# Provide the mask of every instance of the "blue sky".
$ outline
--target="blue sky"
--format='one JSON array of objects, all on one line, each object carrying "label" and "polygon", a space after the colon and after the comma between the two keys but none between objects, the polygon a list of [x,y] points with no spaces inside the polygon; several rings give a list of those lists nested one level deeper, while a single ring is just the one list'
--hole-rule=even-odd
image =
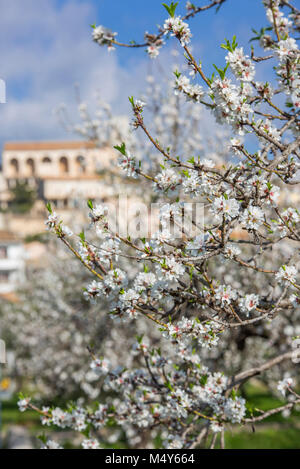
[{"label": "blue sky", "polygon": [[[134,39],[139,42],[143,37],[144,31],[155,32],[157,24],[162,24],[167,15],[159,0],[144,1],[138,0],[18,0],[0,0],[0,77],[7,82],[7,103],[0,106],[1,123],[0,130],[0,146],[7,140],[57,139],[70,138],[60,124],[54,111],[61,103],[65,103],[71,114],[76,116],[74,84],[78,84],[82,97],[93,106],[95,94],[99,90],[104,100],[113,105],[116,115],[129,112],[127,96],[141,94],[145,86],[144,81],[148,71],[158,66],[147,57],[144,51],[119,49],[109,54],[106,49],[101,49],[91,41],[91,23],[102,24],[119,33],[118,38],[125,42]],[[261,0],[227,0],[217,15],[214,11],[203,12],[190,22],[194,38],[194,51],[196,56],[202,59],[205,71],[210,74],[213,70],[212,63],[224,65],[224,51],[219,47],[225,36],[229,38],[235,33],[239,43],[249,49],[248,39],[251,34],[251,27],[258,28],[267,24]],[[168,48],[159,59],[166,73],[172,75],[169,67]],[[185,0],[180,2],[178,13],[185,13]],[[207,4],[208,0],[194,0],[195,5]],[[175,41],[170,43],[170,47],[179,47]]]}]

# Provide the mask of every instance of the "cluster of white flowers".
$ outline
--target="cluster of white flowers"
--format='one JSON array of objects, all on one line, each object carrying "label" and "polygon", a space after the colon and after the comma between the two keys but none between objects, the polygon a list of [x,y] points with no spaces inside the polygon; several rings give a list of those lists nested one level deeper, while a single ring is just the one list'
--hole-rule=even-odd
[{"label": "cluster of white flowers", "polygon": [[275,53],[278,55],[280,62],[277,68],[277,73],[279,78],[279,82],[282,88],[288,96],[290,95],[292,103],[296,109],[300,109],[299,73],[300,69],[299,62],[299,49],[296,40],[293,38],[288,37],[279,41],[278,45],[275,49]]},{"label": "cluster of white flowers", "polygon": [[102,220],[107,216],[108,208],[105,206],[98,204],[92,210],[89,215],[93,223],[97,222],[100,220]]},{"label": "cluster of white flowers", "polygon": [[272,224],[273,226],[274,232],[279,233],[281,237],[283,237],[287,235],[290,229],[295,229],[297,224],[300,222],[300,216],[298,210],[291,207],[289,207],[282,212],[281,217],[279,220],[273,220]]},{"label": "cluster of white flowers", "polygon": [[[280,131],[275,127],[272,125],[270,120],[268,119],[265,120],[259,119],[255,124],[258,130],[259,130],[271,138],[277,141],[280,141],[281,139]],[[265,143],[265,139],[263,136],[259,136],[262,143],[263,144]]]},{"label": "cluster of white flowers", "polygon": [[176,78],[174,87],[175,91],[175,95],[178,95],[179,93],[183,93],[186,97],[188,101],[200,102],[200,101],[204,94],[203,88],[200,85],[191,83],[189,78],[183,75],[180,75],[180,76]]},{"label": "cluster of white flowers", "polygon": [[282,265],[279,270],[276,274],[276,280],[281,283],[291,282],[294,283],[298,272],[296,267],[294,266]]},{"label": "cluster of white flowers", "polygon": [[228,399],[225,404],[224,411],[226,418],[233,423],[241,423],[241,422],[244,417],[246,413],[246,405],[245,407],[246,402],[244,398],[237,397],[234,399]]},{"label": "cluster of white flowers", "polygon": [[205,246],[206,242],[208,239],[208,237],[202,234],[201,234],[199,235],[198,235],[187,243],[186,246],[186,251],[192,256],[199,256],[200,253],[204,253],[205,251]]},{"label": "cluster of white flowers", "polygon": [[183,211],[183,204],[181,203],[174,203],[172,204],[164,204],[164,205],[160,207],[159,216],[160,222],[163,228],[166,229],[170,229],[173,220],[179,224],[181,223]]},{"label": "cluster of white flowers", "polygon": [[224,194],[223,196],[215,198],[212,205],[211,210],[211,211],[218,219],[222,219],[223,216],[226,220],[230,220],[238,216],[240,208],[240,205],[236,199],[232,199],[227,196],[225,198]]},{"label": "cluster of white flowers", "polygon": [[249,58],[249,57],[244,55],[243,48],[237,48],[233,51],[228,53],[226,57],[226,61],[230,66],[235,76],[242,81],[248,82],[252,81],[255,75],[255,68],[253,62]]},{"label": "cluster of white flowers", "polygon": [[258,295],[254,294],[249,294],[244,297],[240,299],[239,304],[240,308],[242,312],[246,313],[247,316],[249,316],[249,313],[258,306],[259,302],[259,298]]},{"label": "cluster of white flowers", "polygon": [[267,8],[266,11],[266,15],[269,21],[273,26],[274,24],[274,18],[276,23],[276,27],[280,35],[281,36],[285,36],[289,34],[289,30],[292,25],[292,23],[289,19],[285,17],[283,12],[279,8],[279,4],[278,0],[274,1],[271,4],[270,0],[264,0],[264,3]]},{"label": "cluster of white flowers", "polygon": [[189,344],[190,340],[196,340],[201,347],[210,348],[217,345],[219,340],[218,333],[221,329],[215,323],[211,322],[202,323],[198,320],[192,320],[184,317],[179,321],[175,323],[177,324],[170,323],[167,330],[163,334],[164,336],[176,341],[181,349],[181,353],[184,352],[184,347]]},{"label": "cluster of white flowers", "polygon": [[171,17],[166,20],[163,27],[165,34],[171,33],[172,36],[174,36],[179,39],[182,46],[185,46],[190,43],[190,42],[192,35],[188,24],[184,22],[180,16],[175,16],[177,17]]},{"label": "cluster of white flowers", "polygon": [[168,257],[162,262],[156,265],[156,269],[158,276],[159,279],[163,280],[172,281],[177,279],[183,276],[185,272],[185,268],[181,263],[177,262],[176,258],[172,256],[171,256],[169,257]]},{"label": "cluster of white flowers", "polygon": [[167,169],[163,169],[161,173],[157,174],[155,180],[156,180],[155,187],[156,190],[160,190],[165,192],[170,191],[174,191],[178,185],[182,183],[182,178],[174,169],[168,168]]},{"label": "cluster of white flowers", "polygon": [[45,224],[48,230],[50,230],[54,229],[57,224],[58,224],[59,220],[58,215],[57,216],[56,212],[53,212],[49,214],[48,218],[45,222]]},{"label": "cluster of white flowers", "polygon": [[100,445],[99,442],[95,439],[87,439],[83,441],[82,444],[83,449],[90,450],[96,450],[100,449]]},{"label": "cluster of white flowers", "polygon": [[148,272],[140,272],[137,276],[134,283],[135,289],[140,292],[142,292],[154,286],[157,281],[157,279],[154,273]]},{"label": "cluster of white flowers", "polygon": [[256,206],[250,205],[249,206],[249,207],[243,211],[242,215],[241,216],[241,223],[244,228],[251,230],[257,230],[264,222],[264,213],[262,209]]},{"label": "cluster of white flowers", "polygon": [[188,194],[193,197],[199,196],[201,192],[201,188],[202,182],[198,172],[193,170],[189,172],[188,177],[185,178],[182,185],[186,194]]},{"label": "cluster of white flowers", "polygon": [[264,82],[256,82],[255,85],[255,87],[259,94],[265,99],[271,99],[274,93],[274,91],[271,85],[267,82],[263,83]]},{"label": "cluster of white flowers", "polygon": [[231,259],[240,255],[241,254],[241,250],[239,247],[232,244],[227,244],[226,248],[225,249],[225,253],[224,253],[226,257],[231,258]]},{"label": "cluster of white flowers", "polygon": [[229,285],[219,285],[215,290],[215,299],[219,302],[221,303],[222,307],[226,305],[229,305],[232,301],[237,299],[237,292]]},{"label": "cluster of white flowers", "polygon": [[45,222],[45,226],[46,225],[48,230],[54,232],[62,238],[65,237],[72,237],[73,233],[71,229],[60,221],[58,215],[54,212],[50,212],[48,218]]},{"label": "cluster of white flowers", "polygon": [[105,375],[109,372],[110,368],[110,364],[109,360],[105,359],[94,359],[90,366],[91,368],[96,374],[100,376]]},{"label": "cluster of white flowers", "polygon": [[64,448],[61,446],[56,442],[52,440],[47,440],[44,445],[42,445],[41,449],[48,450],[61,450]]},{"label": "cluster of white flowers", "polygon": [[129,153],[131,152],[126,152],[126,155],[123,155],[119,157],[119,162],[118,164],[121,169],[125,171],[128,177],[137,178],[137,175],[138,165],[135,158]]},{"label": "cluster of white flowers", "polygon": [[150,57],[150,58],[154,59],[155,58],[159,55],[159,51],[161,47],[162,46],[157,46],[154,44],[152,44],[147,47],[147,52]]},{"label": "cluster of white flowers", "polygon": [[244,129],[241,123],[248,118],[249,114],[254,111],[248,103],[248,99],[252,92],[252,87],[246,82],[241,86],[239,87],[233,84],[231,80],[225,77],[224,79],[215,78],[212,83],[211,87],[213,94],[213,100],[215,104],[213,111],[218,123],[222,124],[226,123],[232,126],[233,130],[242,135],[244,135]]},{"label": "cluster of white flowers", "polygon": [[101,283],[94,280],[88,285],[88,286],[84,292],[84,296],[93,303],[96,303],[97,297],[100,297],[101,289]]},{"label": "cluster of white flowers", "polygon": [[278,186],[270,184],[271,183],[264,183],[262,186],[262,190],[266,198],[266,202],[274,206],[278,205],[278,203],[280,195],[280,189]]},{"label": "cluster of white flowers", "polygon": [[93,40],[101,46],[106,45],[107,45],[109,51],[114,50],[114,47],[112,43],[117,35],[117,33],[113,32],[110,30],[100,25],[94,28],[93,27],[92,37],[93,35]]},{"label": "cluster of white flowers", "polygon": [[29,398],[23,398],[18,401],[18,405],[20,412],[25,412],[28,408],[31,401],[31,399]]},{"label": "cluster of white flowers", "polygon": [[279,382],[277,387],[278,391],[283,394],[284,397],[286,395],[286,391],[294,385],[294,382],[292,378],[288,377],[280,381]]}]

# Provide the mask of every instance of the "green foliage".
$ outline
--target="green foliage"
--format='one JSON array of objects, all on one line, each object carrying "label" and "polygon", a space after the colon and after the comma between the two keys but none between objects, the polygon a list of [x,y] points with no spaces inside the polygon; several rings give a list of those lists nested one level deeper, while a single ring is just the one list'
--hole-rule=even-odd
[{"label": "green foliage", "polygon": [[237,48],[238,44],[236,41],[236,35],[234,35],[232,41],[233,42],[231,42],[225,38],[225,44],[222,44],[221,47],[222,48],[229,51],[230,52],[232,52]]},{"label": "green foliage", "polygon": [[37,242],[45,244],[47,244],[49,240],[48,235],[48,233],[44,232],[46,233],[39,233],[32,235],[30,235],[26,236],[24,242],[26,243]]},{"label": "green foliage", "polygon": [[272,27],[262,27],[259,32],[252,28],[252,32],[257,36],[252,37],[249,41],[249,42],[258,41],[264,36],[266,31],[271,31],[272,29]]},{"label": "green foliage", "polygon": [[52,214],[53,212],[51,204],[48,202],[46,205],[46,207],[49,213]]},{"label": "green foliage", "polygon": [[85,241],[85,234],[83,230],[79,235],[80,238],[83,244]]},{"label": "green foliage", "polygon": [[114,145],[114,149],[115,149],[121,153],[122,155],[126,156],[126,144],[123,142],[120,146],[116,145],[115,147]]},{"label": "green foliage", "polygon": [[226,72],[229,66],[229,65],[228,63],[224,69],[222,69],[218,68],[214,63],[213,65],[215,69],[216,69],[219,74],[221,79],[224,80]]},{"label": "green foliage", "polygon": [[162,4],[172,18],[173,17],[175,16],[175,12],[179,2],[173,3],[175,2],[171,2],[171,4],[169,7],[168,5],[164,3]]},{"label": "green foliage", "polygon": [[12,201],[11,199],[9,210],[16,214],[24,214],[30,212],[30,211],[34,205],[36,198],[36,191],[30,187],[27,183],[17,182],[15,187],[11,189]]}]

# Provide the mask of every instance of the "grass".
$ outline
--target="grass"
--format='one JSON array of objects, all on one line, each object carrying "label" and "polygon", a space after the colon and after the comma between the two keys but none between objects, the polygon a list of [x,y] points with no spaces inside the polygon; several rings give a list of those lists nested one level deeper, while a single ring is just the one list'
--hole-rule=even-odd
[{"label": "grass", "polygon": [[300,449],[300,430],[296,428],[286,428],[282,427],[274,428],[270,427],[262,430],[259,429],[254,433],[242,431],[236,434],[230,435],[229,432],[225,438],[226,448],[229,449]]},{"label": "grass", "polygon": [[[231,449],[300,449],[300,412],[293,411],[290,416],[286,418],[280,413],[271,416],[260,424],[255,426],[254,432],[249,425],[248,430],[236,428],[233,432],[228,431],[225,437],[226,448]],[[282,406],[285,402],[269,395],[268,389],[254,380],[247,385],[244,391],[247,402],[251,402],[251,407],[266,411],[270,409]]]},{"label": "grass", "polygon": [[2,421],[3,429],[6,430],[9,426],[13,425],[17,425],[24,426],[28,428],[33,429],[41,428],[40,419],[39,415],[35,412],[30,410],[23,413],[20,412],[17,405],[18,399],[16,396],[9,401],[2,402]]}]

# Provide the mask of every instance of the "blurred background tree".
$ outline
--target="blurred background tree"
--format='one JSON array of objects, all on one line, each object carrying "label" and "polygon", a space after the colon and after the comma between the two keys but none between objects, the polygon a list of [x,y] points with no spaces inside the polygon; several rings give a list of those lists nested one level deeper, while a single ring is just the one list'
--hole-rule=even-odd
[{"label": "blurred background tree", "polygon": [[11,202],[9,206],[9,210],[13,213],[18,214],[22,214],[30,212],[35,202],[36,198],[36,191],[25,182],[17,182],[15,187],[11,189],[12,198]]}]

